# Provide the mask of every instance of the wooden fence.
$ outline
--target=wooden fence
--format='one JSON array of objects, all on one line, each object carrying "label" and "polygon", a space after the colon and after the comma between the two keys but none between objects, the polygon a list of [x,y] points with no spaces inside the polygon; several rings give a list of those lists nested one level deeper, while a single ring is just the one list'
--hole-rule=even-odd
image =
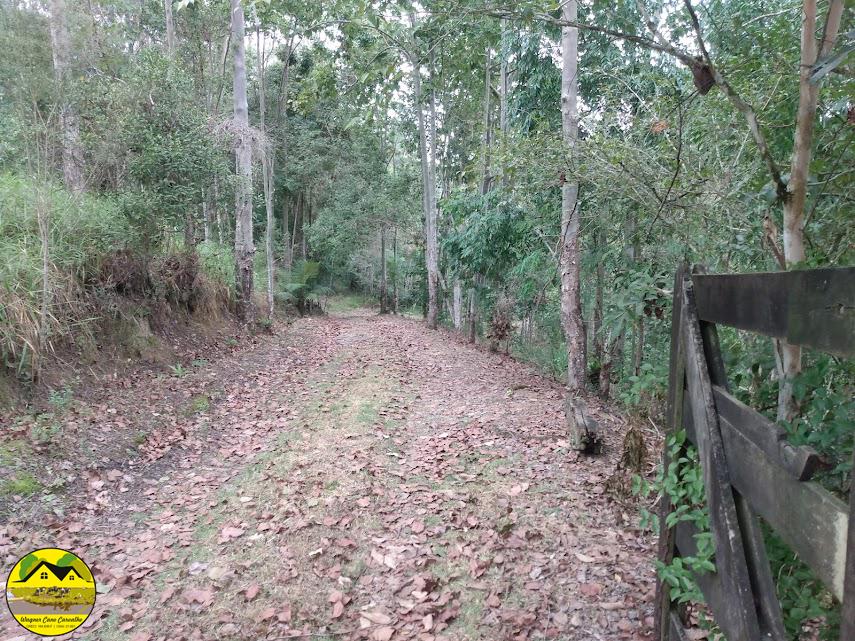
[{"label": "wooden fence", "polygon": [[[805,563],[843,605],[841,641],[855,641],[855,486],[851,494],[851,507],[810,480],[820,461],[812,449],[788,444],[784,430],[730,394],[716,326],[730,326],[846,357],[855,356],[855,268],[818,269],[776,273],[712,275],[697,267],[691,274],[684,267],[676,275],[674,291],[668,405],[668,433],[685,427],[688,441],[696,446],[702,469],[714,545],[716,572],[695,576],[716,622],[729,641],[786,640],[783,619],[758,519],[762,518]],[[669,497],[661,498],[659,560],[669,564],[675,556],[692,556],[697,552],[694,525],[686,521],[669,528],[665,518],[673,509]],[[656,599],[656,640],[682,641],[687,638],[679,612],[671,600],[669,583],[659,580]]]}]

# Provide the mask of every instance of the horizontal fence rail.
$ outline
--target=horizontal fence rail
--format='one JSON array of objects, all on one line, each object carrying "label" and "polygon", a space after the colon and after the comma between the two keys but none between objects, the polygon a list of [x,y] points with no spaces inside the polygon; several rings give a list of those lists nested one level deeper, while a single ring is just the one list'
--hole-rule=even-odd
[{"label": "horizontal fence rail", "polygon": [[[786,634],[760,526],[761,517],[817,576],[843,605],[842,641],[855,641],[855,490],[849,506],[810,479],[822,463],[813,449],[788,443],[786,431],[730,394],[716,326],[725,325],[843,356],[855,356],[855,268],[820,269],[775,273],[715,275],[698,268],[691,274],[684,266],[675,275],[668,401],[668,433],[685,428],[688,441],[696,447],[703,475],[715,553],[715,571],[695,577],[718,626],[730,641],[786,640]],[[696,556],[696,525],[685,520],[669,528],[666,517],[675,509],[667,495],[661,499],[659,560],[667,565],[676,556]],[[660,579],[657,590],[656,637],[660,641],[676,641],[687,638],[678,608],[671,601],[669,585]],[[669,465],[667,446],[662,463]]]}]

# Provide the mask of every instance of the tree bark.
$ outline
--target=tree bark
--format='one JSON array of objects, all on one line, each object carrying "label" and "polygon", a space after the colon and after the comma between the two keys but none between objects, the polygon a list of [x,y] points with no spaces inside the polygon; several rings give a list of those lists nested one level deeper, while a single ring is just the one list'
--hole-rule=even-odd
[{"label": "tree bark", "polygon": [[426,268],[428,278],[427,325],[430,329],[436,329],[438,322],[438,245],[436,217],[434,169],[431,165],[431,155],[428,146],[425,118],[422,103],[422,97],[421,74],[418,60],[414,54],[409,57],[413,67],[412,76],[419,135],[419,148],[422,171],[423,191],[423,206],[425,218],[425,246]]},{"label": "tree bark", "polygon": [[[838,34],[843,8],[843,0],[833,0],[830,4],[824,27],[822,42],[818,45],[815,38],[817,15],[817,0],[804,0],[801,39],[801,53],[799,81],[799,98],[790,175],[783,207],[783,252],[787,269],[805,260],[804,222],[808,175],[812,152],[812,141],[818,101],[819,86],[810,82],[810,71],[818,58],[830,52]],[[798,411],[793,392],[793,382],[802,369],[801,348],[781,340],[778,344],[781,364],[778,399],[777,418],[781,421],[791,421]]]},{"label": "tree bark", "polygon": [[213,233],[211,212],[209,191],[202,189],[202,203],[204,227],[204,242],[211,242],[213,238]]},{"label": "tree bark", "polygon": [[256,47],[259,70],[259,110],[261,135],[265,145],[262,151],[262,163],[263,185],[266,214],[266,232],[265,239],[267,283],[267,310],[268,318],[272,319],[274,311],[275,263],[274,248],[275,218],[273,204],[274,187],[273,182],[275,155],[271,146],[266,146],[266,121],[265,51],[262,47],[260,25],[256,27]]},{"label": "tree bark", "polygon": [[380,253],[381,271],[380,290],[379,294],[380,300],[380,313],[385,315],[388,311],[387,298],[387,277],[385,239],[385,225],[382,225],[380,231],[381,249]]},{"label": "tree bark", "polygon": [[[568,369],[567,387],[572,395],[584,391],[586,376],[586,338],[581,306],[580,214],[578,206],[578,185],[575,179],[565,179],[562,186],[561,238],[559,260],[559,273],[561,285],[561,305],[560,316],[566,342]],[[569,154],[575,154],[578,132],[578,31],[576,27],[564,26],[562,30],[562,130],[564,142]],[[561,9],[564,21],[575,22],[577,15],[577,0],[568,0]]]},{"label": "tree bark", "polygon": [[282,263],[285,270],[290,271],[292,267],[293,255],[291,241],[289,208],[288,206],[289,200],[287,196],[283,198],[282,225],[282,240],[283,250]]},{"label": "tree bark", "polygon": [[252,154],[249,130],[247,95],[247,81],[245,61],[245,36],[244,13],[240,0],[231,0],[232,38],[234,45],[234,76],[233,80],[234,116],[239,132],[236,150],[235,219],[235,237],[234,241],[236,310],[238,318],[246,324],[254,320],[253,291],[253,258],[255,250],[253,239],[252,208]]},{"label": "tree bark", "polygon": [[469,323],[468,332],[468,342],[473,345],[476,341],[477,331],[477,302],[476,283],[473,283],[473,285],[469,290],[469,302],[468,319]]},{"label": "tree bark", "polygon": [[80,140],[79,119],[76,110],[69,101],[70,59],[70,47],[65,0],[51,0],[49,21],[54,71],[57,88],[59,119],[61,138],[61,151],[64,182],[67,188],[76,195],[85,191],[83,150]]},{"label": "tree bark", "polygon": [[393,313],[397,315],[399,310],[398,287],[397,281],[398,277],[397,246],[397,226],[395,226],[393,230],[393,263],[394,267],[393,278]]},{"label": "tree bark", "polygon": [[175,55],[176,45],[173,14],[172,0],[163,0],[165,18],[166,40],[166,48],[168,56],[171,57]]},{"label": "tree bark", "polygon": [[462,309],[463,303],[462,284],[459,278],[455,278],[453,282],[452,313],[452,317],[454,328],[459,331],[462,329]]},{"label": "tree bark", "polygon": [[485,195],[489,192],[491,180],[491,110],[491,52],[488,46],[485,55],[485,87],[483,107],[484,112],[483,117],[484,129],[482,155],[482,177],[481,194]]}]

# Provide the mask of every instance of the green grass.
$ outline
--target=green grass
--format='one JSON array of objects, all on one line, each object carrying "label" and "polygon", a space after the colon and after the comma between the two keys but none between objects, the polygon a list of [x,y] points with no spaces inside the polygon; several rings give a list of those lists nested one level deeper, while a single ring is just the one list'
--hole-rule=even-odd
[{"label": "green grass", "polygon": [[42,489],[42,483],[31,474],[24,473],[20,475],[0,482],[0,496],[11,496],[15,495],[24,496],[29,496],[34,494]]},{"label": "green grass", "polygon": [[331,314],[342,313],[352,311],[363,308],[372,307],[374,303],[373,299],[364,295],[355,293],[345,293],[330,298],[327,304],[327,311]]},{"label": "green grass", "polygon": [[191,415],[206,412],[210,407],[210,398],[206,395],[202,394],[192,397],[190,402],[186,410],[186,415]]}]

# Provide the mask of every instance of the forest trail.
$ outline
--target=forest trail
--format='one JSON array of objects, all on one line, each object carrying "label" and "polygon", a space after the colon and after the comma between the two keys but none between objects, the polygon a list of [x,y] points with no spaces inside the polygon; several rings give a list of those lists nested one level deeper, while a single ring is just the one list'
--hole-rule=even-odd
[{"label": "forest trail", "polygon": [[[561,387],[513,360],[468,346],[446,331],[430,332],[419,320],[378,316],[363,310],[344,316],[300,319],[257,348],[212,367],[222,389],[206,410],[148,437],[140,458],[120,470],[89,474],[89,485],[77,508],[43,528],[17,523],[0,528],[0,552],[5,558],[26,544],[58,545],[76,551],[89,563],[103,587],[95,611],[75,639],[265,639],[474,640],[533,639],[600,640],[649,638],[654,586],[653,537],[637,530],[634,509],[627,514],[604,495],[604,482],[612,472],[620,435],[619,419],[602,410],[598,417],[612,440],[606,458],[577,458],[566,442]],[[2,609],[2,638],[31,638]],[[186,398],[198,384],[193,373],[180,381]]]}]

